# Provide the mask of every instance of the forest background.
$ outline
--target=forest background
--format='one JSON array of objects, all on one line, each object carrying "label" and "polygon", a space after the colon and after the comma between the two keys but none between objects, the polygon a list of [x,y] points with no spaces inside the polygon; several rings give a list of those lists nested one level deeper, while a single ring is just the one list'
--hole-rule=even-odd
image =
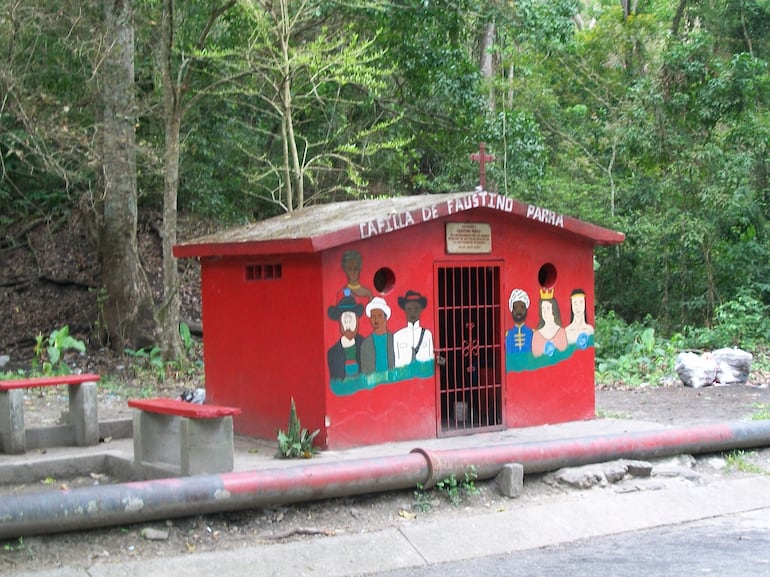
[{"label": "forest background", "polygon": [[[637,359],[656,352],[660,337],[677,349],[738,345],[750,350],[765,349],[770,333],[769,155],[770,139],[770,0],[268,0],[0,0],[0,255],[13,249],[26,223],[75,214],[97,243],[99,272],[92,342],[132,351],[153,347],[169,362],[186,358],[188,333],[180,332],[178,265],[171,254],[180,215],[192,215],[223,227],[265,218],[312,204],[358,198],[471,190],[478,184],[478,166],[468,160],[482,141],[497,160],[487,166],[487,189],[626,233],[624,244],[596,251],[597,371],[611,371],[629,353]],[[137,248],[137,227],[147,210],[162,214],[163,273],[161,297],[153,296]]]}]

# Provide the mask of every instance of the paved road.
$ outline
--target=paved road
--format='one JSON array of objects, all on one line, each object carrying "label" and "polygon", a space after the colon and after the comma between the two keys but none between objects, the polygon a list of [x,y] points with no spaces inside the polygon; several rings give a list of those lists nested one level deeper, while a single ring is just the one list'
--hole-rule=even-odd
[{"label": "paved road", "polygon": [[417,568],[372,574],[372,577],[463,577],[470,575],[482,575],[486,577],[550,577],[556,575],[567,575],[571,577],[674,577],[706,575],[717,575],[721,577],[760,577],[770,575],[770,508],[743,514],[723,516],[702,521],[596,538],[543,548]]}]

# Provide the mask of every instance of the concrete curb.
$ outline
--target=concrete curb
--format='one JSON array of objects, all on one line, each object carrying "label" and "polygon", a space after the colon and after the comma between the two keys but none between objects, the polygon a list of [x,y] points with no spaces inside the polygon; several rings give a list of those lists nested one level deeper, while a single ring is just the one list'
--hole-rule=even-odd
[{"label": "concrete curb", "polygon": [[418,567],[447,562],[544,547],[585,539],[700,520],[713,517],[770,508],[770,477],[752,476],[703,485],[623,494],[604,491],[588,491],[576,494],[574,499],[532,506],[512,511],[494,512],[457,519],[406,523],[401,527],[370,533],[317,538],[281,544],[256,545],[243,549],[132,561],[117,565],[98,563],[83,569],[60,569],[38,572],[14,573],[14,577],[118,577],[140,575],[144,577],[179,577],[191,575],[215,575],[219,577],[237,577],[256,574],[278,577],[318,576],[339,577]]}]

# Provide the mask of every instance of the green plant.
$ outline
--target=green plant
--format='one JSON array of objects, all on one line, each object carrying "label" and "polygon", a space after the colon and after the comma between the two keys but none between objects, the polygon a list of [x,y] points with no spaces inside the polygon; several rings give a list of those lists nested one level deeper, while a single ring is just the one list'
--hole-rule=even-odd
[{"label": "green plant", "polygon": [[140,384],[138,391],[135,384],[114,377],[110,375],[105,375],[100,379],[99,384],[100,390],[113,396],[123,399],[139,397],[140,398],[148,398],[157,395],[156,387],[152,384],[143,379],[138,380]]},{"label": "green plant", "polygon": [[[453,506],[458,506],[466,496],[467,497],[481,493],[476,486],[475,481],[478,477],[476,469],[474,465],[470,465],[463,474],[463,478],[459,480],[454,473],[443,479],[436,482],[435,487],[438,491],[444,494]],[[422,484],[418,484],[417,488],[414,492],[415,499],[413,506],[416,509],[425,512],[430,510],[432,506],[430,496],[430,492],[426,491]]]},{"label": "green plant", "polygon": [[63,374],[69,373],[69,367],[63,362],[63,353],[69,350],[75,350],[81,353],[85,353],[85,346],[84,342],[69,335],[69,327],[66,325],[61,328],[53,331],[46,340],[42,333],[36,337],[36,344],[34,350],[35,355],[32,364],[32,374],[42,374],[46,375]]},{"label": "green plant", "polygon": [[312,432],[302,428],[296,409],[295,403],[292,396],[288,426],[287,431],[278,430],[277,435],[279,456],[285,458],[311,458],[317,453],[318,449],[313,444],[314,438],[320,433],[318,429]]},{"label": "green plant", "polygon": [[24,369],[18,369],[14,372],[8,371],[0,371],[0,380],[8,380],[24,378],[26,376]]},{"label": "green plant", "polygon": [[195,345],[195,341],[192,338],[191,332],[189,327],[190,326],[183,322],[179,326],[179,331],[182,342],[185,350],[189,357],[193,351]]},{"label": "green plant", "polygon": [[748,453],[742,450],[734,450],[726,455],[727,468],[747,473],[753,473],[765,475],[770,475],[770,472],[763,469],[757,465],[749,461],[750,458],[756,456],[756,452],[753,451]]},{"label": "green plant", "polygon": [[478,494],[479,490],[475,485],[475,481],[478,476],[474,465],[471,465],[464,473],[464,478],[459,481],[453,472],[450,476],[437,482],[436,486],[439,491],[445,493],[451,504],[457,506],[461,503],[464,497]]},{"label": "green plant", "polygon": [[602,409],[596,409],[596,418],[601,419],[629,419],[631,418],[629,414],[624,412],[616,411],[610,411]]},{"label": "green plant", "polygon": [[155,346],[154,347],[135,350],[131,349],[125,349],[126,354],[138,361],[139,368],[141,370],[146,368],[153,372],[157,380],[163,380],[166,376],[166,363],[163,358],[161,347]]},{"label": "green plant", "polygon": [[427,512],[431,510],[432,506],[430,495],[425,489],[423,483],[418,483],[416,490],[414,492],[414,498],[413,509],[423,512]]},{"label": "green plant", "polygon": [[764,403],[756,403],[753,407],[757,410],[749,416],[749,420],[770,420],[770,406]]},{"label": "green plant", "polygon": [[23,537],[19,537],[15,545],[13,542],[8,542],[3,545],[4,551],[9,552],[18,551],[24,549],[24,542]]},{"label": "green plant", "polygon": [[672,373],[678,341],[661,339],[657,335],[651,319],[646,319],[645,324],[635,323],[628,325],[611,312],[597,319],[596,328],[596,382],[600,384],[612,384],[621,383],[632,386],[638,386],[644,383],[656,384],[665,376]]},{"label": "green plant", "polygon": [[[135,350],[125,348],[124,353],[137,361],[137,367],[141,373],[146,370],[153,372],[156,381],[162,381],[170,375],[185,372],[191,374],[202,369],[203,365],[202,360],[197,360],[193,363],[189,363],[186,358],[179,360],[164,360],[163,350],[157,345],[152,347]],[[194,357],[196,343],[192,336],[189,326],[185,323],[180,323],[179,332],[187,357]]]}]

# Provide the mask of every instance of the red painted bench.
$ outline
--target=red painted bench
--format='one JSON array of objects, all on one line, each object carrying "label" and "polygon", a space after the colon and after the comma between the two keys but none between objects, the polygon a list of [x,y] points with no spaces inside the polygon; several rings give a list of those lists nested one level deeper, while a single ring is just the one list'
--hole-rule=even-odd
[{"label": "red painted bench", "polygon": [[32,377],[20,379],[4,380],[0,380],[0,391],[6,391],[16,389],[35,388],[39,387],[65,385],[78,385],[89,382],[96,382],[100,380],[100,375],[94,374],[78,374],[76,375],[67,375],[40,377]]},{"label": "red painted bench", "polygon": [[69,421],[72,428],[72,442],[79,446],[98,445],[99,435],[97,404],[97,382],[101,377],[96,374],[78,374],[40,377],[6,380],[0,380],[0,434],[2,438],[2,448],[5,453],[22,453],[26,451],[26,436],[24,420],[24,390],[32,388],[67,385],[69,397]]},{"label": "red painted bench", "polygon": [[127,401],[130,407],[154,413],[168,415],[173,415],[197,419],[211,419],[241,414],[241,409],[233,407],[199,404],[191,403],[179,400],[166,398],[155,398],[153,399],[134,399]]},{"label": "red painted bench", "polygon": [[241,408],[202,404],[197,404],[169,398],[153,398],[149,399],[132,399],[128,401],[129,407],[136,409],[134,416],[134,463],[141,475],[146,478],[165,475],[170,472],[184,476],[232,471],[234,463],[233,448],[233,417],[241,413]]}]

